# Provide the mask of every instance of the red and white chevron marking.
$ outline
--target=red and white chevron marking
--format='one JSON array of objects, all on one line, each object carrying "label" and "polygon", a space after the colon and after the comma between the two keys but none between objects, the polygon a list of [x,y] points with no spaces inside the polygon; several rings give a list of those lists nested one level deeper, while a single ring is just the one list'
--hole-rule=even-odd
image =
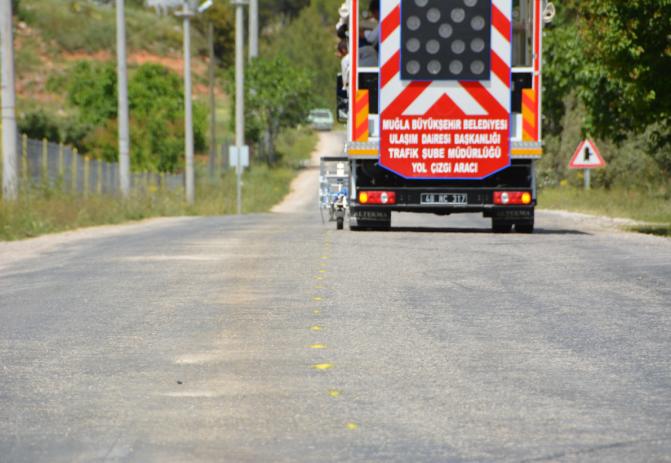
[{"label": "red and white chevron marking", "polygon": [[511,28],[512,0],[493,0],[491,34],[491,73],[488,80],[476,81],[405,81],[401,79],[401,0],[381,0],[380,51],[380,165],[406,178],[427,179],[483,179],[510,165],[511,55]]},{"label": "red and white chevron marking", "polygon": [[452,101],[454,109],[466,115],[483,115],[510,114],[510,90],[511,30],[512,4],[511,0],[494,0],[492,12],[491,59],[491,80],[483,82],[436,81],[432,82],[412,81],[401,81],[400,76],[401,31],[400,26],[401,13],[400,8],[400,0],[381,0],[381,43],[380,47],[381,77],[381,111],[390,110],[392,115],[427,115],[443,96]]}]

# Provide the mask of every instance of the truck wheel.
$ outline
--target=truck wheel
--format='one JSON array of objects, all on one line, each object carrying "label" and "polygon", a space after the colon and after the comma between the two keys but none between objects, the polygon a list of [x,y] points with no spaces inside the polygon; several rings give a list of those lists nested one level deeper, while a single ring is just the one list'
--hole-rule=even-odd
[{"label": "truck wheel", "polygon": [[344,218],[342,217],[338,217],[336,226],[337,230],[342,230],[344,227]]},{"label": "truck wheel", "polygon": [[531,220],[530,221],[520,222],[515,224],[515,231],[518,233],[529,234],[533,233],[534,229],[534,222],[535,221]]},{"label": "truck wheel", "polygon": [[510,233],[512,229],[513,223],[511,222],[501,220],[497,219],[492,219],[492,231],[495,233]]}]

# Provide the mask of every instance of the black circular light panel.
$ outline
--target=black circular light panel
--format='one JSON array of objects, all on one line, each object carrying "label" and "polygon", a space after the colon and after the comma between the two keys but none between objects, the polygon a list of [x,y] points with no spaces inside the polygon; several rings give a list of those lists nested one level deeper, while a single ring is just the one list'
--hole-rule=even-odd
[{"label": "black circular light panel", "polygon": [[446,80],[481,81],[490,79],[491,21],[492,0],[401,0],[401,79],[406,80],[417,80],[421,81]]}]

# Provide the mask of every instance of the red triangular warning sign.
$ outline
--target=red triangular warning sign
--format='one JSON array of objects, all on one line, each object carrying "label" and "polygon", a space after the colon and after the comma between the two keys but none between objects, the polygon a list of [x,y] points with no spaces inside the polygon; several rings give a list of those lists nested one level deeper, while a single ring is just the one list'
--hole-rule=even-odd
[{"label": "red triangular warning sign", "polygon": [[581,142],[574,154],[569,164],[569,169],[589,169],[605,167],[606,163],[604,159],[601,155],[596,145],[592,140],[588,139]]},{"label": "red triangular warning sign", "polygon": [[595,169],[599,167],[606,167],[606,163],[593,140],[583,140],[575,151],[568,165],[569,169]]}]

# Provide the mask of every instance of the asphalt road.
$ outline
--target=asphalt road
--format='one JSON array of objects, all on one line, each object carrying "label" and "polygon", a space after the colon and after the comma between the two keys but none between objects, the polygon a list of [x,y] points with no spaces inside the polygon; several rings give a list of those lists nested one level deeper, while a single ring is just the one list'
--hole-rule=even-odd
[{"label": "asphalt road", "polygon": [[451,217],[395,216],[392,233],[355,233],[321,225],[317,211],[307,207],[297,213],[204,218],[165,219],[126,226],[97,229],[0,247],[0,461],[5,462],[332,462],[671,462],[671,240],[619,232],[598,220],[540,212],[535,235],[492,235],[487,221],[475,216]]}]

